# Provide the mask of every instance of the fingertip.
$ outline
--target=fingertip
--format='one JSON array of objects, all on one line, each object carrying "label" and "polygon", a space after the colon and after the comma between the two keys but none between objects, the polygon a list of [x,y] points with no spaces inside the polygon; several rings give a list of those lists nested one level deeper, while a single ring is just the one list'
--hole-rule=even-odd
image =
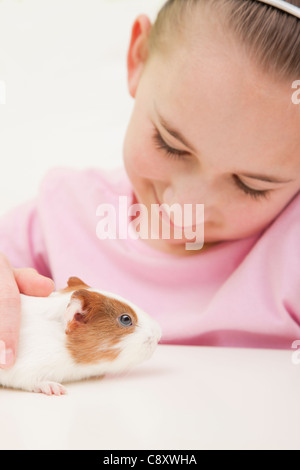
[{"label": "fingertip", "polygon": [[26,268],[22,269],[14,269],[15,277],[20,293],[31,296],[44,297],[48,296],[52,293],[55,288],[54,281],[50,278],[41,274],[36,270],[32,268]]},{"label": "fingertip", "polygon": [[54,281],[50,278],[42,276],[41,276],[43,279],[44,287],[43,285],[44,291],[44,296],[47,296],[51,294],[55,289],[55,285]]}]

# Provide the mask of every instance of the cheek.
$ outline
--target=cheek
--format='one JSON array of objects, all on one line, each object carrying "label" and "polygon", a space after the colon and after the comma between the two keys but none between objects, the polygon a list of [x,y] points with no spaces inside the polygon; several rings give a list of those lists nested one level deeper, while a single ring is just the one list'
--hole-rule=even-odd
[{"label": "cheek", "polygon": [[277,209],[273,204],[262,201],[263,202],[249,200],[250,202],[230,208],[223,207],[223,216],[224,226],[226,227],[226,231],[236,238],[242,238],[249,237],[266,228],[273,220],[276,215]]},{"label": "cheek", "polygon": [[132,181],[137,179],[154,180],[163,180],[165,176],[168,172],[166,170],[163,157],[159,151],[155,147],[152,137],[152,129],[149,124],[145,125],[134,126],[133,122],[129,127],[125,138],[123,150],[124,165],[127,172]]},{"label": "cheek", "polygon": [[251,210],[243,210],[239,211],[239,210],[231,212],[225,210],[224,217],[226,221],[226,226],[228,227],[236,232],[236,231],[241,232],[239,231],[249,230],[257,220],[253,216],[251,212]]}]

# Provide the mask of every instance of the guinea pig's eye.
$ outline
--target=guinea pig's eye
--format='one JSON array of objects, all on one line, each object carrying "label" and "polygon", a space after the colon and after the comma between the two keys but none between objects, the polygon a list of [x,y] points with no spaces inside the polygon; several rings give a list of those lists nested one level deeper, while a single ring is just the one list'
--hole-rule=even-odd
[{"label": "guinea pig's eye", "polygon": [[131,326],[132,325],[132,321],[130,316],[126,314],[122,314],[124,315],[121,315],[118,319],[121,325],[127,327]]}]

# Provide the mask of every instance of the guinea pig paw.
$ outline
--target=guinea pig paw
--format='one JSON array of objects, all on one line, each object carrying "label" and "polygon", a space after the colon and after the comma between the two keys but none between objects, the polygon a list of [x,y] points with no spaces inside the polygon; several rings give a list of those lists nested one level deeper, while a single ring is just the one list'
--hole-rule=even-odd
[{"label": "guinea pig paw", "polygon": [[45,382],[41,382],[34,387],[33,391],[37,393],[42,393],[47,395],[50,396],[52,395],[59,396],[67,394],[67,389],[60,384],[55,382],[51,382],[43,381]]}]

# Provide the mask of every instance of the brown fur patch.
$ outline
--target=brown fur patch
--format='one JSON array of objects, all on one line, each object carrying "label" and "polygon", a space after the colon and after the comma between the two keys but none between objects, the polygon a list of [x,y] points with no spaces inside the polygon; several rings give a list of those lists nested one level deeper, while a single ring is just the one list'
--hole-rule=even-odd
[{"label": "brown fur patch", "polygon": [[66,287],[63,289],[59,290],[59,292],[64,293],[70,292],[76,290],[80,288],[90,288],[90,286],[89,286],[82,281],[82,280],[77,277],[73,277],[75,276],[71,277],[70,277],[67,283],[67,287]]},{"label": "brown fur patch", "polygon": [[[75,316],[72,321],[68,322],[66,341],[67,348],[76,363],[85,364],[91,364],[101,361],[112,361],[117,358],[122,349],[116,347],[124,337],[134,332],[137,322],[137,315],[127,304],[105,296],[99,293],[83,289],[74,291],[70,301],[76,299],[80,300],[82,307],[82,316]],[[117,319],[123,314],[128,314],[132,320],[132,325],[128,327],[122,326]]]}]

